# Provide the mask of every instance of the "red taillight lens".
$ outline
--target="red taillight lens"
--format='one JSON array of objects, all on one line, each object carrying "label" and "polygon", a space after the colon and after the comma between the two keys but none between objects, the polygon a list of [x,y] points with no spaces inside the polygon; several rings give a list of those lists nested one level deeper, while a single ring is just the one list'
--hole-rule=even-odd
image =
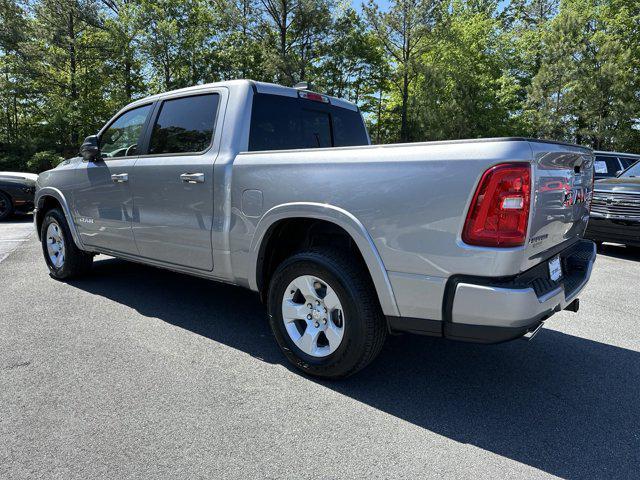
[{"label": "red taillight lens", "polygon": [[485,172],[481,179],[469,209],[462,235],[462,240],[466,243],[472,245],[495,247],[511,247],[524,245],[526,236],[530,206],[531,176],[529,164],[518,163],[496,165]]},{"label": "red taillight lens", "polygon": [[329,98],[323,95],[317,93],[305,91],[299,91],[298,93],[298,97],[313,101],[325,103],[330,103]]}]

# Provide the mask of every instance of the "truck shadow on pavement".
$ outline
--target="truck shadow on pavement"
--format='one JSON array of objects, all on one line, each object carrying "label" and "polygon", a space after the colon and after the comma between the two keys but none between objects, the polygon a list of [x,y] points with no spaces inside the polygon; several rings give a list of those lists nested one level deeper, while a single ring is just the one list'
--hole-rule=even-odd
[{"label": "truck shadow on pavement", "polygon": [[[532,343],[518,341],[492,346],[466,344],[431,338],[410,336],[390,337],[378,360],[354,377],[340,382],[311,381],[442,436],[477,447],[531,466],[553,475],[568,478],[637,477],[640,467],[640,356],[637,352],[545,329]],[[247,353],[263,361],[287,365],[270,333],[264,308],[255,294],[246,290],[108,258],[95,262],[95,275],[71,283],[78,288],[132,307],[142,314],[157,318]],[[384,442],[384,432],[380,432],[380,441]]]}]

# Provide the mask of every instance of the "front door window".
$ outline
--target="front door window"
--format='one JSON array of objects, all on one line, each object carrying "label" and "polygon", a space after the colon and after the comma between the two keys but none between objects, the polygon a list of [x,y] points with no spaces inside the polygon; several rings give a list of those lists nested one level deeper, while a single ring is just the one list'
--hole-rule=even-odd
[{"label": "front door window", "polygon": [[145,121],[151,110],[151,105],[146,105],[128,111],[121,115],[116,121],[112,123],[102,135],[100,141],[102,157],[106,159],[121,157],[125,157],[137,155],[137,145],[139,141]]}]

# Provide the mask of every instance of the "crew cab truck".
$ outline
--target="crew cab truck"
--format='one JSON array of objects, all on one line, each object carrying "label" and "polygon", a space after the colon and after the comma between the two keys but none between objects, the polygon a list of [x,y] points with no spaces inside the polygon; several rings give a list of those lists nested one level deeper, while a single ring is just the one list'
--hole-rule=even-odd
[{"label": "crew cab truck", "polygon": [[375,359],[388,333],[408,332],[486,343],[505,341],[535,332],[546,318],[563,309],[577,310],[577,296],[588,281],[595,257],[595,244],[582,238],[587,223],[593,180],[593,152],[575,145],[511,138],[371,146],[361,114],[353,103],[304,90],[242,80],[191,87],[138,100],[122,109],[97,134],[86,139],[78,156],[39,176],[34,219],[51,277],[65,279],[88,272],[95,254],[104,254],[246,287],[258,292],[267,306],[270,324],[279,347],[294,365],[312,375],[336,378],[353,374]]}]

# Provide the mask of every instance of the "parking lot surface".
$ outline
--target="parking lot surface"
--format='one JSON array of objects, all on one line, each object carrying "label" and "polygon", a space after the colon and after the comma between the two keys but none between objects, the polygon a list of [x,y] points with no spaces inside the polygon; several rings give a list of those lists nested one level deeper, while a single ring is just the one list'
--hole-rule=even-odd
[{"label": "parking lot surface", "polygon": [[16,248],[34,232],[32,217],[28,216],[14,216],[0,224],[0,262],[9,255],[9,253]]},{"label": "parking lot surface", "polygon": [[[640,472],[640,255],[611,245],[598,257],[590,285],[582,295],[580,313],[563,312],[551,318],[533,342],[517,341],[491,347],[413,336],[391,337],[376,362],[353,378],[338,382],[315,381],[289,369],[270,334],[265,312],[256,295],[246,290],[98,256],[93,273],[80,281],[58,282],[49,277],[35,235],[31,235],[0,262],[0,478],[370,478],[631,478]],[[0,239],[24,236],[26,222],[0,224]]]}]

